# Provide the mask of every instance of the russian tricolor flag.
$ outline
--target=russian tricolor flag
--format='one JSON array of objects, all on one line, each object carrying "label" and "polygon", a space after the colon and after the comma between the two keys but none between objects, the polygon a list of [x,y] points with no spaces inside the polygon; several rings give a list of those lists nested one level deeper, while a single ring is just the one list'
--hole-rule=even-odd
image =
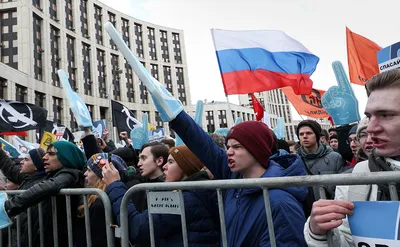
[{"label": "russian tricolor flag", "polygon": [[270,90],[284,87],[291,86],[296,94],[310,94],[312,89],[312,81],[310,77],[315,70],[320,59],[309,51],[309,50],[296,40],[290,37],[281,31],[275,30],[244,31],[212,30],[215,47],[226,95],[237,94],[245,94]]}]

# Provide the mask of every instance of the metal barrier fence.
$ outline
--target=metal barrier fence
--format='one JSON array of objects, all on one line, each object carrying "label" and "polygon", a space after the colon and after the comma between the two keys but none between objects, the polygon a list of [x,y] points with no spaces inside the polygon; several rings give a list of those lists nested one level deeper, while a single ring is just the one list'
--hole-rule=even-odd
[{"label": "metal barrier fence", "polygon": [[[224,247],[228,246],[227,242],[223,201],[221,189],[242,188],[252,188],[259,187],[263,189],[263,194],[268,225],[271,246],[276,247],[276,243],[272,218],[268,189],[272,188],[293,187],[311,187],[333,185],[356,185],[379,184],[388,184],[391,198],[394,202],[398,200],[397,190],[395,184],[400,182],[400,172],[375,172],[373,173],[359,173],[327,175],[300,176],[292,177],[261,178],[253,179],[234,179],[192,182],[147,183],[136,185],[128,190],[122,200],[120,213],[121,223],[121,229],[122,247],[129,247],[128,216],[128,204],[133,193],[145,190],[147,194],[148,203],[150,199],[149,193],[152,191],[165,191],[178,190],[179,196],[182,226],[183,232],[183,242],[185,247],[188,245],[183,196],[182,191],[196,189],[216,189],[219,209],[222,243]],[[149,222],[151,246],[155,246],[154,230],[151,213],[149,209]],[[329,231],[328,236],[328,246],[333,246],[331,233]]]},{"label": "metal barrier fence", "polygon": [[[108,195],[103,191],[99,189],[89,188],[83,188],[79,189],[62,189],[58,195],[64,195],[66,200],[67,218],[68,246],[73,247],[73,239],[71,207],[71,196],[83,196],[84,213],[86,236],[86,243],[88,247],[92,246],[90,224],[88,201],[88,195],[98,195],[102,201],[104,206],[105,214],[107,245],[109,247],[114,247],[114,235],[112,225],[112,220],[113,216],[111,204]],[[66,227],[64,226],[58,226],[57,221],[57,208],[56,197],[52,195],[51,200],[53,235],[54,247],[58,247],[59,244],[58,239],[58,227]],[[45,216],[43,214],[43,202],[38,204],[39,232],[40,246],[44,247],[44,229],[43,220]],[[28,245],[29,247],[33,246],[32,223],[32,212],[31,208],[28,208],[27,213]],[[16,234],[17,246],[21,247],[21,222],[19,214],[16,218]],[[12,238],[12,229],[13,225],[8,227],[8,246],[11,246]],[[25,191],[23,190],[17,190],[13,191],[3,191],[10,195],[16,195]],[[3,247],[2,231],[0,231],[0,247]]]}]

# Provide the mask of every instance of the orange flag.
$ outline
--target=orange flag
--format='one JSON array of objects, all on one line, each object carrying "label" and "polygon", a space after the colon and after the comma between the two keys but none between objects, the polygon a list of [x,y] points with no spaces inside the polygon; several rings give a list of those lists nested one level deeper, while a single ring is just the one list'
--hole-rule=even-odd
[{"label": "orange flag", "polygon": [[350,80],[353,84],[365,85],[367,80],[368,80],[373,76],[379,73],[377,57],[377,52],[382,49],[382,48],[372,41],[362,36],[352,32],[351,30],[346,27],[347,52]]},{"label": "orange flag", "polygon": [[288,99],[292,104],[299,114],[315,118],[328,118],[329,115],[322,106],[321,99],[325,91],[316,89],[312,89],[312,93],[308,95],[296,95],[291,87],[286,87],[281,89],[285,94]]}]

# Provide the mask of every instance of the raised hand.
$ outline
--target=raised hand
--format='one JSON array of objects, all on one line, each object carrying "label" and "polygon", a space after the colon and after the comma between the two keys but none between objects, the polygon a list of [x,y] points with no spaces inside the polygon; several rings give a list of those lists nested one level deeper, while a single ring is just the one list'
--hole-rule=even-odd
[{"label": "raised hand", "polygon": [[179,113],[183,111],[183,107],[181,102],[173,97],[165,87],[160,84],[157,80],[153,78],[147,70],[139,61],[126,44],[111,23],[107,22],[104,26],[105,29],[113,41],[116,45],[139,78],[143,83],[146,87],[151,95],[154,103],[158,111],[163,122],[168,122],[174,119]]},{"label": "raised hand", "polygon": [[72,89],[69,82],[68,78],[66,74],[63,70],[59,69],[57,72],[61,82],[65,96],[72,112],[78,125],[78,126],[85,127],[91,127],[93,126],[90,114],[85,103],[82,100]]},{"label": "raised hand", "polygon": [[342,125],[359,121],[360,117],[358,107],[358,102],[351,87],[350,83],[342,65],[339,61],[334,61],[332,65],[336,78],[338,86],[333,86],[328,89],[322,97],[322,104],[325,110],[332,116],[333,120],[336,125]]},{"label": "raised hand", "polygon": [[147,113],[142,113],[142,127],[132,129],[130,133],[130,135],[134,149],[140,150],[144,144],[148,143],[149,139],[148,134],[148,117]]}]

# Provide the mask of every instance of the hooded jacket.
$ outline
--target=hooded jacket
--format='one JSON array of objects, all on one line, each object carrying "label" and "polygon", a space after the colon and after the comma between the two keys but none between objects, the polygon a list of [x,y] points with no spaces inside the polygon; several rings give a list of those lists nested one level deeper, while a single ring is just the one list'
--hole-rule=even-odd
[{"label": "hooded jacket", "polygon": [[[225,196],[224,206],[227,236],[228,246],[232,247],[235,246],[270,246],[269,234],[262,190],[261,188],[253,188],[249,189],[228,189]],[[304,226],[305,220],[302,203],[308,192],[307,188],[303,187],[295,188],[270,189],[269,193],[277,246],[306,246],[302,230]],[[240,174],[232,173],[228,165],[228,158],[226,152],[217,146],[204,130],[200,128],[188,114],[181,112],[175,119],[170,122],[171,127],[181,138],[189,148],[207,167],[217,179],[233,179],[240,178]],[[263,178],[274,177],[296,176],[307,175],[301,158],[297,155],[278,155],[270,158],[269,164],[267,169],[261,177]]]},{"label": "hooded jacket", "polygon": [[[297,151],[298,155],[302,158],[306,166],[309,175],[337,174],[341,172],[344,166],[344,162],[340,154],[332,150],[329,146],[319,143],[317,151],[314,153],[306,153],[303,147],[300,147]],[[333,186],[326,187],[327,195],[328,199],[334,196],[335,187]],[[314,196],[317,201],[320,197],[318,187],[314,187]]]},{"label": "hooded jacket", "polygon": [[[336,189],[335,200],[364,201],[385,201],[390,200],[390,195],[387,184],[380,184],[378,185],[374,184],[372,185],[363,185],[341,186],[337,186]],[[390,168],[390,164],[384,157],[376,156],[374,151],[369,155],[368,160],[358,163],[353,169],[352,173],[365,173],[383,171],[394,171]],[[355,247],[347,218],[345,218],[340,226],[332,230],[333,236],[334,247]],[[327,239],[327,235],[316,235],[311,232],[309,226],[309,217],[308,220],[304,227],[304,235],[309,247],[328,247]],[[398,184],[397,186],[397,194],[400,195],[399,191],[400,191]]]},{"label": "hooded jacket", "polygon": [[[216,192],[212,190],[188,190],[183,192],[187,229],[188,242],[189,246],[200,247],[215,247],[219,246],[219,232],[218,209]],[[180,215],[160,214],[152,214],[156,246],[169,246],[174,247],[179,246],[183,246],[183,241],[181,221]],[[143,246],[148,246],[150,242],[149,219],[147,209],[143,213],[139,213],[133,203],[130,200],[128,207],[129,235],[131,243]],[[126,191],[125,184],[120,181],[115,181],[107,187],[106,191],[111,201],[114,214],[117,218],[118,223],[120,224],[120,210],[122,199]],[[202,171],[191,176],[184,181],[195,181],[208,180],[209,178],[206,172]]]}]

